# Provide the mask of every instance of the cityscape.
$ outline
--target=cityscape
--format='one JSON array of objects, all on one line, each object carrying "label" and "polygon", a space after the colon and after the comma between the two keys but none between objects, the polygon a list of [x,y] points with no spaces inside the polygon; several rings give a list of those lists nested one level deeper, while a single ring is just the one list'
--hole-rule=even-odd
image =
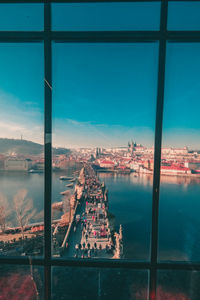
[{"label": "cityscape", "polygon": [[[138,173],[153,174],[154,160],[154,147],[148,148],[143,145],[130,140],[127,146],[122,147],[104,148],[94,147],[96,148],[78,148],[74,149],[60,148],[54,148],[53,151],[52,165],[53,171],[63,170],[67,168],[69,164],[76,163],[90,162],[96,171],[127,173],[127,174],[133,172]],[[175,175],[199,177],[200,173],[200,150],[192,150],[186,146],[182,148],[170,147],[162,148],[161,169],[161,175]],[[24,143],[30,147],[33,145],[38,149],[35,151],[42,151],[38,154],[30,154],[26,155],[22,153],[15,153],[16,145],[6,153],[0,153],[0,170],[11,171],[43,172],[44,168],[44,163],[43,146],[39,144],[33,143],[28,141],[18,140],[0,139],[4,142],[13,141],[14,144],[24,144]]]},{"label": "cityscape", "polygon": [[[124,243],[123,238],[124,224],[118,222],[110,209],[108,193],[112,199],[112,193],[106,185],[106,178],[114,178],[140,180],[144,185],[146,180],[152,183],[153,179],[154,159],[154,148],[147,147],[130,139],[124,147],[100,148],[78,148],[74,149],[60,148],[52,148],[52,154],[53,187],[52,202],[52,252],[54,256],[119,258],[126,258],[129,246]],[[21,188],[15,190],[12,203],[7,200],[7,190],[1,189],[0,200],[0,255],[43,255],[44,221],[44,216],[42,200],[43,196],[42,192],[44,187],[44,158],[43,145],[24,140],[21,136],[21,140],[9,139],[0,139],[4,145],[4,149],[0,155],[0,174],[2,179],[16,178],[22,176],[22,181],[26,178],[40,178],[40,183],[35,184],[39,187],[40,209],[36,206],[36,200],[29,198],[29,188],[23,183]],[[172,182],[171,178],[180,179],[180,181],[194,180],[198,183],[200,179],[200,150],[192,150],[186,146],[182,148],[171,147],[162,149],[161,168],[161,184],[163,176],[166,182]],[[59,182],[59,187],[55,197],[54,184]]]},{"label": "cityscape", "polygon": [[[158,73],[159,43],[149,43],[52,43],[52,86],[47,86],[52,92],[52,231],[52,256],[55,260],[72,258],[76,265],[78,260],[108,259],[110,265],[118,260],[133,260],[139,262],[151,262],[153,178],[154,166],[154,148]],[[44,51],[42,43],[21,43],[17,44],[1,43],[0,65],[4,72],[0,72],[0,94],[1,106],[0,117],[0,256],[7,258],[44,258],[44,125],[44,92],[43,55]],[[199,79],[200,60],[198,43],[167,43],[163,121],[161,168],[159,199],[158,230],[158,245],[157,260],[163,262],[197,263],[200,259],[200,224],[199,219],[200,167],[199,120]],[[101,299],[113,299],[113,291],[123,299],[130,299],[130,295],[136,295],[141,286],[142,293],[136,299],[147,299],[149,274],[147,270],[108,270],[77,268],[65,268],[52,266],[53,300],[64,294],[70,295],[69,299],[79,299],[79,291],[83,291],[82,300],[88,293],[88,286],[95,290],[91,295],[92,300],[102,291]],[[39,293],[41,300],[44,286],[42,265],[34,274],[34,266],[21,267],[20,272],[17,267],[2,265],[0,286],[7,294],[6,285],[7,281],[15,283],[17,279],[24,288],[24,281],[34,278],[35,283],[29,292]],[[158,280],[162,277],[164,289],[167,293],[172,290],[175,299],[190,299],[188,291],[199,281],[199,274],[182,272],[180,277],[174,272],[168,273],[164,270],[163,275],[158,271]],[[164,299],[162,288],[158,284],[159,298]],[[178,284],[182,293],[176,293]]]}]

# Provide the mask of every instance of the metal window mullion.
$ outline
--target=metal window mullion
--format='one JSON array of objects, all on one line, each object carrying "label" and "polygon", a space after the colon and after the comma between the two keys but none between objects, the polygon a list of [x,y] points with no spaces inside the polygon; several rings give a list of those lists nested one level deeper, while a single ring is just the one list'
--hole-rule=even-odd
[{"label": "metal window mullion", "polygon": [[160,179],[161,150],[162,140],[162,131],[163,113],[164,95],[165,73],[166,46],[167,19],[168,1],[162,0],[161,9],[161,17],[160,26],[161,38],[159,44],[159,54],[158,77],[157,99],[156,114],[155,134],[154,151],[154,163],[153,186],[152,213],[152,225],[151,248],[151,260],[150,279],[149,296],[149,300],[153,300],[156,299],[157,273],[157,264],[158,242],[158,234],[159,212],[159,201]]},{"label": "metal window mullion", "polygon": [[44,222],[45,226],[44,235],[44,262],[45,266],[44,273],[44,289],[45,299],[47,300],[51,299],[51,200],[52,192],[51,194],[52,186],[52,180],[51,176],[52,170],[52,132],[52,90],[51,88],[52,84],[51,61],[51,40],[50,36],[51,26],[51,8],[50,3],[45,3],[44,6],[44,89],[45,93],[44,116],[44,129],[45,167],[45,186],[44,209]]}]

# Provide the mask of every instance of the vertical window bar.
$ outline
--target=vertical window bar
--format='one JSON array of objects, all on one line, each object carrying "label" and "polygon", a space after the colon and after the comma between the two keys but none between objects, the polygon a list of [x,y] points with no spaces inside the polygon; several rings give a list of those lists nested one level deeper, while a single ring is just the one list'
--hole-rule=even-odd
[{"label": "vertical window bar", "polygon": [[162,0],[161,7],[161,17],[160,26],[161,38],[159,46],[159,57],[158,80],[157,98],[156,117],[155,133],[154,156],[154,164],[153,187],[152,214],[152,227],[151,250],[151,260],[150,281],[150,285],[149,300],[156,300],[156,293],[157,271],[157,261],[158,239],[158,233],[159,211],[159,200],[160,178],[161,150],[162,140],[162,129],[163,113],[164,95],[165,73],[166,44],[167,18],[168,1]]},{"label": "vertical window bar", "polygon": [[44,135],[45,143],[45,189],[44,220],[45,227],[44,234],[44,248],[45,270],[45,299],[51,299],[51,197],[52,181],[51,177],[52,167],[51,168],[52,156],[51,150],[52,142],[52,85],[51,62],[51,39],[50,35],[51,29],[51,3],[45,3],[44,6],[44,59],[45,63],[44,68],[44,80],[45,104],[44,110],[45,114],[44,119],[45,117],[45,137]]}]

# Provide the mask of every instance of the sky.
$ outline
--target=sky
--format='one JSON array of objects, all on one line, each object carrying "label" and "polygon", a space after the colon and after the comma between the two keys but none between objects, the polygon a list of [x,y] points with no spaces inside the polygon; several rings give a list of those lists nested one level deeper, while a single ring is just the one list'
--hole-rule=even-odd
[{"label": "sky", "polygon": [[[53,76],[52,88],[53,96],[53,145],[70,148],[85,147],[114,147],[127,145],[128,140],[132,139],[148,147],[152,147],[154,143],[155,115],[157,90],[158,52],[158,43],[66,43],[53,43],[52,48],[53,60],[52,58]],[[0,137],[15,138],[22,138],[43,144],[44,97],[43,43],[0,43]],[[186,145],[194,149],[200,149],[200,124],[199,120],[200,100],[200,43],[183,44],[168,43],[167,48],[165,86],[165,94],[163,128],[163,147],[169,146],[182,147]],[[58,25],[63,27],[63,18],[61,17]],[[53,19],[56,23],[56,9]],[[170,27],[175,21],[170,19]],[[3,22],[1,18],[0,25],[1,31]],[[97,31],[99,27],[97,19],[96,23]],[[156,27],[155,18],[152,26]],[[125,25],[129,26],[130,18]],[[79,6],[79,14],[83,17]],[[86,22],[86,27],[92,25]],[[71,14],[75,8],[71,7]],[[120,12],[116,8],[116,15]],[[151,22],[147,17],[146,22]],[[34,17],[34,9],[31,16]],[[193,25],[197,26],[197,20]]]}]

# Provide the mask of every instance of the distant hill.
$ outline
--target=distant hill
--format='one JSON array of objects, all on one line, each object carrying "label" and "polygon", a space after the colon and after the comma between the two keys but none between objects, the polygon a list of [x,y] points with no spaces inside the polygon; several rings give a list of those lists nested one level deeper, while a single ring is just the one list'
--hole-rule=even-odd
[{"label": "distant hill", "polygon": [[[44,146],[40,144],[33,142],[25,140],[15,139],[0,138],[0,153],[2,154],[6,154],[13,153],[25,155],[40,155],[44,150]],[[54,148],[53,151],[54,154],[66,154],[70,153],[70,150],[69,149],[61,148]]]},{"label": "distant hill", "polygon": [[17,154],[30,155],[38,155],[42,153],[43,151],[43,146],[40,144],[25,140],[16,139],[12,139],[0,138],[0,153],[8,154],[13,152]]}]

